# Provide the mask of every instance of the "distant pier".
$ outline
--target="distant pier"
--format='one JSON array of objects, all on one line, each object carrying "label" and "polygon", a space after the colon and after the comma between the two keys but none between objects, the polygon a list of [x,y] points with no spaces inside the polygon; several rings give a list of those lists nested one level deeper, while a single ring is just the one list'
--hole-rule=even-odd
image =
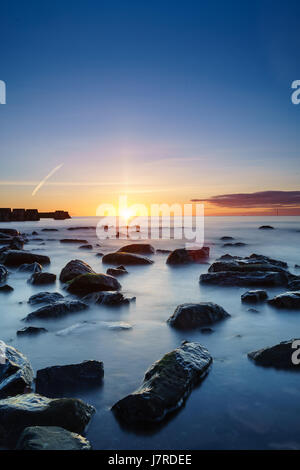
[{"label": "distant pier", "polygon": [[71,217],[67,211],[59,210],[52,212],[40,212],[36,209],[23,209],[0,208],[0,222],[19,221],[38,221],[43,218],[51,218],[55,220],[61,220],[70,219]]}]

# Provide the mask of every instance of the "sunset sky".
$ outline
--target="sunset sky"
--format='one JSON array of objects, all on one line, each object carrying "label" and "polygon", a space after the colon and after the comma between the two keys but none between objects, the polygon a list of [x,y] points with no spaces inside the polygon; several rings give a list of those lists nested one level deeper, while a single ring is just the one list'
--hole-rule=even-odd
[{"label": "sunset sky", "polygon": [[[7,83],[7,105],[0,105],[0,146],[1,150],[0,207],[23,207],[44,210],[64,209],[75,215],[95,215],[98,205],[104,202],[116,204],[119,194],[127,194],[130,203],[187,203],[194,199],[205,201],[207,214],[273,213],[279,207],[282,214],[300,214],[300,149],[300,107],[291,103],[291,83],[300,77],[300,42],[299,29],[300,5],[298,1],[168,1],[102,0],[25,2],[19,0],[1,4],[0,55],[0,79]],[[33,195],[36,187],[54,168],[58,168]]]}]

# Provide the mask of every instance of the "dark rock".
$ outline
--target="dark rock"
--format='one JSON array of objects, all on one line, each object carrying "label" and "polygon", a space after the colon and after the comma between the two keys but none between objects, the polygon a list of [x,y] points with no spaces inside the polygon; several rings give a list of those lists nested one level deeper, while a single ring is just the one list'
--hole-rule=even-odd
[{"label": "dark rock", "polygon": [[15,267],[19,266],[23,264],[30,264],[36,262],[42,265],[50,264],[50,259],[48,256],[36,254],[25,251],[12,250],[8,250],[0,254],[0,262],[7,266]]},{"label": "dark rock", "polygon": [[246,243],[240,242],[237,242],[233,243],[226,243],[222,246],[225,247],[242,247],[247,245]]},{"label": "dark rock", "polygon": [[118,252],[130,253],[141,254],[151,254],[155,253],[155,250],[153,246],[149,244],[143,243],[137,243],[133,244],[127,245],[119,249]]},{"label": "dark rock", "polygon": [[52,399],[31,393],[0,400],[0,419],[1,425],[4,431],[3,438],[5,444],[11,446],[15,445],[18,438],[24,429],[30,426],[58,426],[75,433],[82,434],[87,426],[95,411],[95,408],[76,398],[62,398]]},{"label": "dark rock", "polygon": [[172,250],[166,249],[158,249],[157,248],[156,253],[164,254],[168,254],[172,252]]},{"label": "dark rock", "polygon": [[0,342],[0,398],[3,398],[16,395],[24,392],[24,390],[30,386],[33,380],[33,371],[29,361],[23,354],[13,347],[8,345],[1,341]]},{"label": "dark rock", "polygon": [[29,282],[34,285],[43,285],[48,284],[55,283],[56,279],[56,275],[51,273],[45,272],[37,272],[33,273],[28,282]]},{"label": "dark rock", "polygon": [[102,291],[111,291],[120,290],[121,286],[117,279],[112,276],[109,276],[105,274],[83,274],[78,276],[69,282],[68,289],[69,292],[76,295],[85,295],[93,292]]},{"label": "dark rock", "polygon": [[29,321],[37,319],[42,319],[57,318],[62,317],[66,315],[84,310],[88,308],[86,304],[80,301],[75,300],[71,301],[58,301],[46,306],[41,307],[33,312],[27,315],[23,320],[25,321]]},{"label": "dark rock", "polygon": [[4,282],[6,280],[8,273],[8,271],[5,266],[0,264],[0,282]]},{"label": "dark rock", "polygon": [[221,272],[214,272],[200,275],[200,282],[203,283],[220,285],[225,286],[255,287],[272,287],[283,286],[287,284],[288,280],[286,274],[282,272],[237,272],[223,271]]},{"label": "dark rock", "polygon": [[0,292],[4,293],[8,293],[13,291],[14,290],[13,287],[10,286],[6,284],[2,286],[0,286]]},{"label": "dark rock", "polygon": [[267,230],[274,229],[274,227],[269,225],[262,225],[264,226],[260,226],[259,229],[263,230]]},{"label": "dark rock", "polygon": [[83,226],[79,227],[69,227],[68,229],[69,231],[84,230],[88,230],[93,229],[91,230],[96,230],[96,226]]},{"label": "dark rock", "polygon": [[215,331],[211,328],[207,327],[203,328],[200,329],[201,333],[206,334],[210,334],[214,332]]},{"label": "dark rock", "polygon": [[234,237],[228,236],[224,236],[220,238],[220,240],[225,241],[226,241],[234,240]]},{"label": "dark rock", "polygon": [[117,306],[121,305],[128,304],[133,300],[135,300],[135,297],[131,298],[124,297],[123,293],[117,292],[97,292],[86,295],[81,299],[85,302],[92,303],[102,305],[113,306]]},{"label": "dark rock", "polygon": [[251,308],[247,309],[248,312],[253,313],[258,313],[260,312],[256,309],[254,308]]},{"label": "dark rock", "polygon": [[295,292],[289,291],[291,292],[286,292],[282,294],[278,295],[272,299],[269,300],[268,303],[273,306],[278,308],[293,309],[300,309],[300,291],[293,291]]},{"label": "dark rock", "polygon": [[[271,347],[267,347],[253,352],[248,353],[248,357],[254,361],[259,365],[267,367],[274,367],[280,369],[291,369],[299,371],[300,369],[300,364],[294,364],[292,360],[292,356],[298,347],[299,349],[300,340],[292,339],[291,340],[282,342]],[[292,348],[294,341],[298,341],[298,345]]]},{"label": "dark rock", "polygon": [[85,249],[90,250],[94,247],[90,244],[84,244],[86,245],[82,245],[78,248],[81,249]]},{"label": "dark rock", "polygon": [[197,250],[188,250],[184,248],[180,249],[176,249],[170,253],[166,261],[167,264],[175,265],[179,264],[196,263],[206,262],[209,256],[209,247],[204,247]]},{"label": "dark rock", "polygon": [[31,241],[43,241],[43,238],[32,238]]},{"label": "dark rock", "polygon": [[59,230],[55,228],[43,228],[42,231],[45,232],[56,232]]},{"label": "dark rock", "polygon": [[47,396],[57,389],[70,388],[86,386],[99,385],[102,381],[104,374],[103,362],[101,362],[94,360],[89,360],[78,364],[74,364],[48,367],[37,371],[36,380],[36,392]]},{"label": "dark rock", "polygon": [[42,267],[40,263],[34,262],[35,263],[27,264],[23,264],[18,267],[18,272],[28,272],[37,273],[42,271]]},{"label": "dark rock", "polygon": [[18,236],[20,235],[19,231],[15,229],[5,228],[0,228],[0,233],[3,234],[11,236]]},{"label": "dark rock", "polygon": [[63,299],[64,297],[63,295],[57,292],[41,292],[33,295],[29,298],[28,303],[33,305],[43,303],[48,303],[46,304],[54,303]]},{"label": "dark rock", "polygon": [[288,283],[288,287],[287,285],[289,291],[296,291],[300,290],[300,279],[296,279]]},{"label": "dark rock", "polygon": [[82,274],[88,274],[86,273],[96,274],[94,270],[86,263],[84,261],[78,260],[73,260],[67,263],[67,264],[62,270],[60,274],[60,278],[59,278],[61,282],[67,282]]},{"label": "dark rock", "polygon": [[198,303],[188,303],[182,304],[177,306],[172,316],[168,319],[168,323],[172,326],[179,329],[191,329],[196,328],[214,323],[230,316],[222,307],[218,305],[211,302],[202,302]]},{"label": "dark rock", "polygon": [[97,257],[101,257],[105,254],[103,253],[99,253],[101,252],[97,253],[96,254]]},{"label": "dark rock", "polygon": [[127,274],[128,272],[125,268],[124,266],[120,266],[116,268],[108,268],[106,272],[106,274],[113,276],[117,276]]},{"label": "dark rock", "polygon": [[110,253],[103,256],[102,261],[104,263],[116,265],[122,264],[123,265],[146,265],[151,264],[154,262],[153,261],[143,256],[131,253],[119,252],[113,252],[115,253]]},{"label": "dark rock", "polygon": [[30,327],[25,327],[17,331],[17,336],[21,336],[34,335],[42,333],[46,333],[48,330],[44,328],[40,327],[28,326]]},{"label": "dark rock", "polygon": [[23,249],[25,240],[20,236],[14,236],[10,242],[9,247],[9,248],[13,250],[21,250]]},{"label": "dark rock", "polygon": [[152,423],[163,420],[166,414],[181,406],[195,384],[201,380],[207,372],[209,367],[212,362],[212,358],[206,349],[197,343],[187,342],[183,342],[180,347],[168,353],[161,359],[153,364],[146,372],[142,385],[134,392],[116,403],[112,408],[119,419],[129,424],[140,424],[148,422]]},{"label": "dark rock", "polygon": [[61,427],[53,426],[32,426],[24,429],[17,443],[16,450],[41,451],[66,451],[91,450],[91,445],[87,439],[80,435],[66,430]]},{"label": "dark rock", "polygon": [[33,236],[38,235],[38,232],[37,231],[33,231],[32,234]]},{"label": "dark rock", "polygon": [[295,268],[298,269],[300,268],[300,265],[296,264],[295,263]]},{"label": "dark rock", "polygon": [[62,243],[69,244],[67,243],[72,244],[88,244],[88,241],[87,240],[77,239],[61,239],[60,242]]},{"label": "dark rock", "polygon": [[251,303],[256,303],[261,302],[267,299],[268,297],[268,295],[266,291],[264,290],[251,290],[253,291],[248,291],[243,294],[242,293],[241,300],[242,302]]}]

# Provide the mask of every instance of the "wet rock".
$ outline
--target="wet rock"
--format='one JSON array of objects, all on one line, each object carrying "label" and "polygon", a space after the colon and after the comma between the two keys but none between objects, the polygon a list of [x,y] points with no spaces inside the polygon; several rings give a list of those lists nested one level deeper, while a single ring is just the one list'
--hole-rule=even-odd
[{"label": "wet rock", "polygon": [[79,260],[71,260],[62,270],[60,274],[60,278],[59,278],[61,282],[67,282],[82,274],[88,274],[86,273],[96,274],[94,270],[88,264],[83,261]]},{"label": "wet rock", "polygon": [[16,236],[12,238],[9,245],[9,248],[13,250],[22,250],[24,246],[25,240],[20,236]]},{"label": "wet rock", "polygon": [[134,244],[130,244],[123,247],[118,250],[118,252],[130,253],[141,254],[151,254],[155,253],[155,249],[154,248],[151,244],[141,243],[136,243]]},{"label": "wet rock", "polygon": [[56,232],[59,230],[55,228],[43,228],[42,231],[45,232]]},{"label": "wet rock", "polygon": [[173,265],[202,262],[206,262],[209,256],[209,247],[204,247],[197,250],[188,250],[184,248],[180,249],[176,249],[170,253],[166,261],[167,264]]},{"label": "wet rock", "polygon": [[267,299],[268,297],[268,295],[266,291],[264,290],[250,290],[252,291],[248,291],[243,294],[242,293],[241,300],[242,302],[251,303],[256,303],[261,302]]},{"label": "wet rock", "polygon": [[237,242],[233,243],[226,243],[222,246],[225,247],[243,247],[247,245],[246,243],[240,242]]},{"label": "wet rock", "polygon": [[33,231],[32,234],[33,236],[38,235],[38,232],[37,231]]},{"label": "wet rock", "polygon": [[120,265],[121,264],[126,266],[127,265],[146,265],[151,264],[154,262],[153,261],[146,257],[139,255],[131,253],[119,252],[113,252],[115,253],[110,253],[103,256],[102,261],[104,263],[116,265]]},{"label": "wet rock", "polygon": [[95,254],[97,255],[94,256],[101,257],[105,254],[103,253],[99,253],[101,252]]},{"label": "wet rock", "polygon": [[267,347],[253,352],[248,353],[248,357],[254,361],[259,365],[267,367],[274,367],[280,369],[287,369],[300,370],[300,364],[293,364],[292,357],[293,353],[299,348],[299,344],[292,348],[294,341],[300,341],[295,339],[293,339],[286,341],[282,342],[271,347]]},{"label": "wet rock", "polygon": [[56,275],[51,273],[45,272],[34,272],[28,281],[30,283],[34,285],[43,285],[48,284],[55,283],[56,279]]},{"label": "wet rock", "polygon": [[274,229],[274,227],[269,225],[263,225],[259,227],[259,229],[264,230],[269,230]]},{"label": "wet rock", "polygon": [[8,250],[1,253],[0,256],[0,261],[6,266],[16,267],[25,264],[30,264],[36,262],[42,265],[46,265],[50,263],[50,258],[44,255],[36,254],[25,251],[12,250]]},{"label": "wet rock", "polygon": [[168,319],[168,323],[172,326],[179,329],[189,329],[198,328],[205,325],[212,324],[223,319],[230,317],[230,315],[220,306],[214,303],[210,302],[201,302],[199,303],[188,303],[182,304],[177,306],[172,316]]},{"label": "wet rock", "polygon": [[214,272],[200,275],[200,282],[203,283],[220,285],[225,286],[255,287],[274,287],[286,285],[288,281],[286,274],[282,272],[237,272],[224,271],[220,272]]},{"label": "wet rock", "polygon": [[113,291],[121,289],[121,285],[120,284],[115,277],[104,274],[83,274],[78,276],[69,282],[68,287],[68,292],[77,295],[83,296],[93,292],[104,291]]},{"label": "wet rock", "polygon": [[300,290],[300,279],[296,279],[294,280],[290,282],[289,282],[287,286],[289,291],[295,291]]},{"label": "wet rock", "polygon": [[209,267],[208,272],[220,272],[225,271],[236,272],[281,272],[288,273],[284,267],[280,265],[280,261],[270,259],[270,258],[258,256],[254,257],[251,254],[251,257],[217,260]]},{"label": "wet rock", "polygon": [[69,226],[68,231],[87,230],[96,230],[96,226],[80,226],[78,227],[70,227]]},{"label": "wet rock", "polygon": [[36,376],[36,392],[48,396],[49,392],[51,394],[58,390],[87,386],[99,385],[102,381],[104,374],[103,362],[101,362],[94,360],[88,360],[81,363],[59,366],[53,366],[38,370]]},{"label": "wet rock", "polygon": [[268,303],[273,306],[278,308],[293,309],[300,309],[300,291],[291,291],[278,295],[272,299],[269,300]]},{"label": "wet rock", "polygon": [[48,330],[44,328],[40,327],[28,326],[30,327],[25,327],[17,331],[17,336],[29,336],[36,335],[42,333],[46,333]]},{"label": "wet rock", "polygon": [[7,284],[6,284],[2,286],[0,286],[0,293],[9,293],[13,291],[15,289]]},{"label": "wet rock", "polygon": [[18,230],[9,228],[0,228],[0,233],[3,234],[11,236],[19,236],[20,234]]},{"label": "wet rock", "polygon": [[258,313],[260,312],[256,309],[254,308],[251,308],[247,309],[248,312],[253,313]]},{"label": "wet rock", "polygon": [[127,274],[128,272],[125,267],[121,265],[115,268],[108,268],[106,274],[113,276],[117,276]]},{"label": "wet rock", "polygon": [[0,341],[0,398],[3,398],[16,395],[24,392],[24,390],[30,386],[33,380],[33,371],[29,361],[23,354],[13,347],[6,344],[2,341]]},{"label": "wet rock", "polygon": [[32,426],[24,429],[17,443],[16,450],[42,451],[43,450],[48,451],[55,450],[53,451],[91,450],[91,445],[87,439],[80,435],[66,430],[61,427],[53,426]]},{"label": "wet rock", "polygon": [[63,299],[64,297],[63,295],[57,292],[41,292],[33,295],[29,298],[28,303],[33,305],[42,303],[46,303],[49,304],[54,303]]},{"label": "wet rock", "polygon": [[180,347],[168,353],[161,359],[154,363],[147,371],[142,384],[136,391],[117,402],[112,409],[118,418],[130,425],[157,422],[163,420],[166,414],[181,406],[194,385],[202,379],[207,372],[209,367],[212,362],[212,358],[206,349],[197,343],[187,342],[183,342]]},{"label": "wet rock", "polygon": [[40,308],[29,314],[22,320],[27,321],[31,321],[37,319],[44,319],[57,318],[62,317],[71,313],[82,311],[88,308],[86,304],[80,301],[75,300],[71,301],[58,301],[48,305],[40,307]]},{"label": "wet rock", "polygon": [[168,254],[172,252],[172,250],[166,249],[157,249],[156,251],[157,255],[158,253],[161,254]]},{"label": "wet rock", "polygon": [[206,334],[210,334],[214,332],[215,331],[211,328],[207,327],[205,328],[201,328],[201,333]]},{"label": "wet rock", "polygon": [[88,244],[88,241],[87,240],[77,239],[62,239],[61,238],[60,243],[71,244]]},{"label": "wet rock", "polygon": [[78,248],[81,249],[85,249],[89,250],[93,249],[93,246],[90,244],[85,244],[83,245],[82,245]]},{"label": "wet rock", "polygon": [[121,305],[128,304],[133,300],[135,300],[135,297],[131,298],[128,298],[124,296],[121,292],[97,292],[86,295],[82,299],[84,302],[110,306],[117,306]]},{"label": "wet rock", "polygon": [[220,240],[225,241],[235,240],[234,239],[234,237],[228,236],[222,236],[220,239]]},{"label": "wet rock", "polygon": [[26,272],[37,273],[42,271],[42,267],[40,263],[34,262],[35,263],[27,264],[23,264],[19,266],[17,271],[20,272]]},{"label": "wet rock", "polygon": [[296,264],[295,263],[295,268],[298,269],[300,268],[300,265]]},{"label": "wet rock", "polygon": [[0,264],[0,282],[4,282],[6,280],[8,273],[8,271],[5,266]]},{"label": "wet rock", "polygon": [[95,408],[76,398],[62,398],[52,399],[31,393],[0,400],[0,419],[1,425],[4,431],[3,438],[5,444],[11,446],[15,445],[18,438],[24,429],[31,426],[58,426],[75,433],[82,434],[95,412]]}]

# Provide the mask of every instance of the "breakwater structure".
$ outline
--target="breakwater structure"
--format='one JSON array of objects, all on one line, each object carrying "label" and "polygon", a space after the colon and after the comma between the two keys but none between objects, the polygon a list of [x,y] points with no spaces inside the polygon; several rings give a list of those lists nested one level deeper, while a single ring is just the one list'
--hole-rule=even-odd
[{"label": "breakwater structure", "polygon": [[0,208],[0,222],[19,221],[38,221],[43,218],[51,218],[55,220],[63,220],[71,218],[71,217],[67,211],[59,210],[52,212],[40,212],[36,209],[24,209],[16,208],[18,209],[4,208]]}]

